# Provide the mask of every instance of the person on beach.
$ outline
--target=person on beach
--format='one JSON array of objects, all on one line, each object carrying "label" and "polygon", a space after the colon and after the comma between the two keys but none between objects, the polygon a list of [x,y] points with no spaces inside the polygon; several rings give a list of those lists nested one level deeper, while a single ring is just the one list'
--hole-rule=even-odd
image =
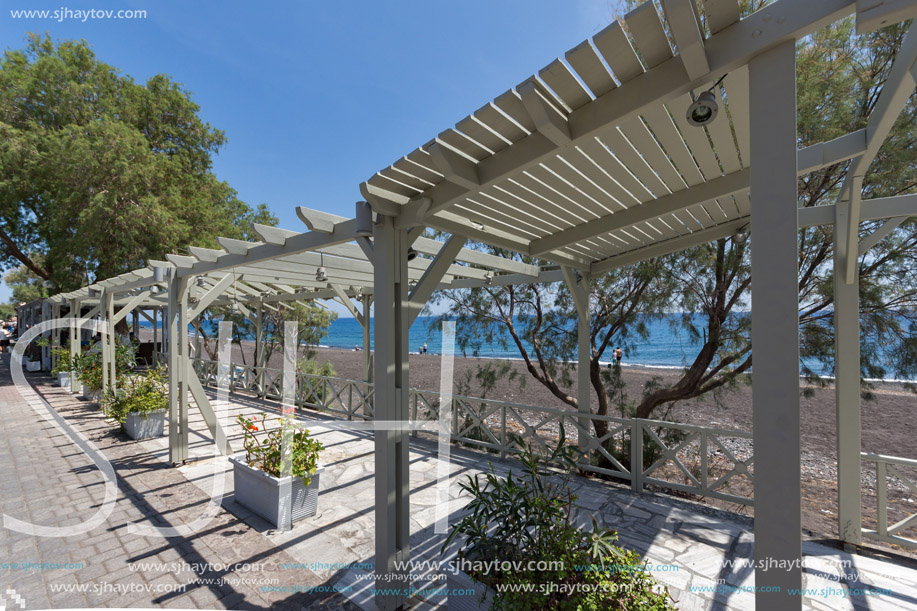
[{"label": "person on beach", "polygon": [[423,354],[427,354],[428,350],[428,349],[426,341],[423,345],[422,352]]},{"label": "person on beach", "polygon": [[616,363],[617,366],[620,366],[622,358],[623,358],[623,352],[620,347],[616,347],[614,351],[614,356]]},{"label": "person on beach", "polygon": [[8,350],[10,343],[9,337],[10,335],[5,323],[2,324],[4,325],[0,325],[0,353],[4,353]]}]

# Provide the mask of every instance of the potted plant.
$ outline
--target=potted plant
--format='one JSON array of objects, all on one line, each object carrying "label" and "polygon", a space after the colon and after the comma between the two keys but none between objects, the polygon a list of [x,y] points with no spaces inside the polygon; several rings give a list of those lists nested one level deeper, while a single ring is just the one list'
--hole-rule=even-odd
[{"label": "potted plant", "polygon": [[47,345],[49,340],[44,337],[39,337],[27,347],[23,357],[23,364],[27,372],[35,372],[41,370],[41,350],[43,346]]},{"label": "potted plant", "polygon": [[259,421],[240,414],[236,420],[243,429],[245,454],[230,458],[233,468],[236,501],[265,519],[279,529],[290,529],[293,522],[316,514],[320,479],[319,452],[325,448],[318,440],[312,439],[307,429],[297,429],[289,432],[289,444],[292,467],[290,476],[281,477],[281,460],[283,433],[282,426],[269,431],[266,426],[266,415],[262,413]]},{"label": "potted plant", "polygon": [[52,348],[52,354],[56,361],[56,366],[52,369],[51,374],[56,376],[60,387],[69,389],[71,385],[71,378],[77,368],[76,364],[80,355],[71,355],[69,349],[59,346]]},{"label": "potted plant", "polygon": [[103,387],[104,373],[102,365],[102,357],[101,352],[91,350],[83,353],[78,358],[78,378],[82,386],[82,397],[90,401],[97,402],[101,397],[101,392]]},{"label": "potted plant", "polygon": [[163,436],[165,416],[168,407],[168,395],[165,388],[165,374],[159,367],[141,374],[121,377],[117,388],[108,388],[102,402],[103,410],[107,418],[118,423],[131,439],[138,440]]},{"label": "potted plant", "polygon": [[[102,360],[101,345],[97,342],[90,350],[81,354],[73,365],[78,372],[78,378],[82,384],[82,391],[83,397],[91,401],[97,402],[101,400],[102,390],[104,386],[105,373]],[[115,349],[116,384],[126,376],[135,366],[135,346],[128,344],[118,344]]]},{"label": "potted plant", "polygon": [[617,547],[617,531],[601,527],[593,516],[591,530],[576,527],[576,497],[568,490],[569,475],[575,467],[574,449],[565,445],[564,431],[561,427],[559,444],[555,449],[541,453],[517,437],[522,465],[521,475],[511,472],[504,478],[498,476],[491,465],[488,472],[470,477],[459,485],[473,497],[463,517],[455,526],[441,549],[442,553],[459,535],[463,539],[448,586],[453,591],[473,589],[477,595],[449,596],[449,611],[480,609],[645,609],[655,611],[673,610],[668,593],[651,577],[638,553]]}]

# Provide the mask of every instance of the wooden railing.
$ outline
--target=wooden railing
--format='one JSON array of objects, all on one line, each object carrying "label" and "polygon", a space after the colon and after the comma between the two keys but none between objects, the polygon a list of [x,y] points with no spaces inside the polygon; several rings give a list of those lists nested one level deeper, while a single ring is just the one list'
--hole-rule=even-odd
[{"label": "wooden railing", "polygon": [[888,521],[888,504],[890,481],[893,477],[913,495],[917,496],[917,484],[914,476],[903,473],[903,468],[917,468],[917,460],[908,459],[869,453],[861,453],[862,462],[875,463],[876,473],[877,530],[862,529],[863,537],[900,545],[904,547],[917,548],[917,540],[901,535],[909,529],[917,529],[917,511],[911,502],[905,511],[908,516],[889,527]]},{"label": "wooden railing", "polygon": [[[625,418],[464,396],[453,395],[451,419],[451,442],[505,457],[519,452],[523,443],[544,447],[556,445],[562,429],[568,443],[579,448],[577,467],[582,470],[630,482],[635,492],[651,486],[703,497],[710,497],[747,505],[753,505],[753,479],[750,433],[652,420]],[[295,406],[329,413],[351,420],[371,420],[373,416],[373,385],[368,382],[300,373],[296,377]],[[282,370],[231,364],[229,390],[247,392],[264,399],[279,401],[282,396]],[[439,422],[440,394],[412,388],[409,395],[410,420],[415,424]],[[191,359],[194,370],[204,386],[217,386],[217,362],[204,359]],[[414,427],[413,436],[436,436],[431,427]],[[740,491],[730,490],[730,485],[741,478],[745,481]]]}]

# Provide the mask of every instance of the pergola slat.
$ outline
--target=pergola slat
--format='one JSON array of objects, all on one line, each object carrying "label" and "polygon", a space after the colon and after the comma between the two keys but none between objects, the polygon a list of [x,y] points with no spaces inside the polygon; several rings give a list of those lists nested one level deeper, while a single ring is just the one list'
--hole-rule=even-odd
[{"label": "pergola slat", "polygon": [[634,39],[637,48],[648,71],[674,56],[659,15],[653,2],[645,2],[627,14],[624,19]]},{"label": "pergola slat", "polygon": [[575,72],[596,97],[603,95],[617,86],[610,73],[587,40],[581,43],[566,53],[565,58]]}]

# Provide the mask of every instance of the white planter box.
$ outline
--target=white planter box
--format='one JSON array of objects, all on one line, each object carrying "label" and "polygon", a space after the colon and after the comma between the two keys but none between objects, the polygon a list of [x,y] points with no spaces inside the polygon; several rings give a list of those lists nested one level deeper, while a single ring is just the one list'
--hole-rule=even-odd
[{"label": "white planter box", "polygon": [[304,518],[314,516],[317,512],[320,474],[324,471],[320,467],[311,478],[310,486],[304,487],[302,478],[296,477],[276,478],[262,471],[248,466],[243,456],[229,457],[233,467],[235,494],[235,501],[252,511],[280,529],[290,529],[293,523]]},{"label": "white planter box", "polygon": [[32,361],[27,359],[23,361],[25,368],[28,372],[35,372],[40,370],[41,366],[40,361]]},{"label": "white planter box", "polygon": [[57,375],[57,379],[60,387],[65,388],[70,388],[70,372],[59,372]]},{"label": "white planter box", "polygon": [[490,609],[493,602],[494,591],[466,574],[461,572],[455,573],[449,571],[447,579],[447,586],[450,592],[462,591],[469,592],[473,590],[473,594],[449,594],[447,604],[448,611],[477,611],[481,609]]},{"label": "white planter box", "polygon": [[146,416],[135,413],[129,413],[123,426],[124,430],[131,439],[138,440],[162,437],[164,429],[165,411],[151,413]]},{"label": "white planter box", "polygon": [[86,384],[85,383],[81,383],[81,392],[82,398],[87,400],[91,400],[91,394]]}]

